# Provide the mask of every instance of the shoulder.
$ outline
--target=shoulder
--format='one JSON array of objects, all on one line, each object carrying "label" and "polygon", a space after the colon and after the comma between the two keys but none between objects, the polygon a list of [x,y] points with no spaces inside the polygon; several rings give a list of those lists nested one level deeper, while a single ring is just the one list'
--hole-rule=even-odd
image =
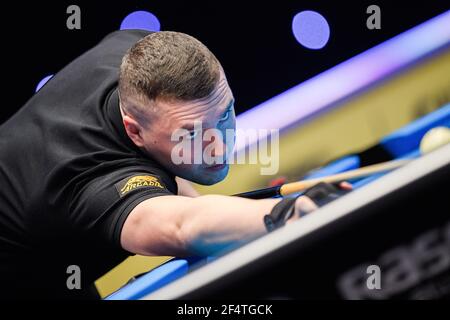
[{"label": "shoulder", "polygon": [[100,64],[104,63],[108,61],[108,57],[112,57],[115,62],[118,62],[117,58],[121,58],[125,55],[126,51],[130,48],[137,42],[141,39],[152,33],[144,30],[120,30],[111,33],[107,35],[101,40],[93,47],[84,54],[79,57],[79,60],[90,60],[95,61],[96,64]]}]

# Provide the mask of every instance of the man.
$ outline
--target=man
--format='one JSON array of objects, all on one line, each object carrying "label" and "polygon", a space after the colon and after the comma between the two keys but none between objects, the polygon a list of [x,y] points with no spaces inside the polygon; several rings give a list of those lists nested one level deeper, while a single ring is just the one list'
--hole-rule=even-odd
[{"label": "man", "polygon": [[[175,164],[171,157],[176,142],[170,138],[176,130],[185,129],[187,139],[196,138],[195,121],[201,121],[203,128],[224,132],[235,127],[234,98],[221,65],[211,52],[197,40],[185,34],[170,32],[149,33],[137,30],[113,32],[93,48],[72,62],[58,73],[18,112],[0,127],[0,249],[2,295],[9,297],[29,297],[84,298],[97,296],[92,282],[131,254],[180,256],[207,255],[267,233],[267,222],[282,226],[317,207],[308,197],[300,197],[294,202],[283,202],[272,216],[268,215],[280,199],[254,200],[216,195],[197,196],[186,180],[208,185],[221,181],[228,173],[228,164]],[[69,266],[76,266],[81,272],[81,288],[70,288],[67,283]],[[224,160],[232,147],[224,145],[224,141],[214,140],[213,156]]]}]

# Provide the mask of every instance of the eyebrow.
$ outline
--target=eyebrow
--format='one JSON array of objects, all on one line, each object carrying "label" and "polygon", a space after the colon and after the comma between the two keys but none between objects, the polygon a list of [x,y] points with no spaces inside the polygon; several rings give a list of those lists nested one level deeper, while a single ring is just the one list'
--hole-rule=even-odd
[{"label": "eyebrow", "polygon": [[188,123],[184,125],[179,129],[184,129],[188,131],[190,131],[194,129],[194,124],[190,123]]},{"label": "eyebrow", "polygon": [[[226,108],[222,114],[223,115],[227,112],[233,107],[235,102],[234,98],[232,98],[228,104]],[[186,123],[179,129],[184,129],[190,131],[194,129],[194,124],[192,123]]]}]

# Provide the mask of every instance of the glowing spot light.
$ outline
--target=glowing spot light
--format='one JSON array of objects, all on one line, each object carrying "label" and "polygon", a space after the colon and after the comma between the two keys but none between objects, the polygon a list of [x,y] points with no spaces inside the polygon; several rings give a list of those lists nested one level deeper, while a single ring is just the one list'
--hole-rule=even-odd
[{"label": "glowing spot light", "polygon": [[53,76],[53,74],[51,75],[49,75],[45,77],[40,81],[36,87],[35,92],[39,91]]},{"label": "glowing spot light", "polygon": [[121,23],[120,30],[131,29],[137,29],[151,31],[160,31],[161,26],[159,21],[157,17],[153,14],[149,12],[145,11],[135,11],[126,16]]},{"label": "glowing spot light", "polygon": [[320,14],[316,12],[312,11],[303,11],[295,15],[292,22],[292,28],[294,36],[299,43],[305,47],[311,49],[320,49],[324,47],[327,43],[329,39],[330,35],[330,29],[327,20]]}]

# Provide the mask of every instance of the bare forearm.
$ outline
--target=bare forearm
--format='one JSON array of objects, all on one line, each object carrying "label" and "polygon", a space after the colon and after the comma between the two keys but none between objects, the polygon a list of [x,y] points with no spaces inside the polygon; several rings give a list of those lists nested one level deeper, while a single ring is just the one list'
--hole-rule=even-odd
[{"label": "bare forearm", "polygon": [[[121,244],[124,249],[137,254],[150,255],[184,256],[195,255],[211,255],[231,245],[242,243],[266,233],[263,219],[264,215],[269,213],[280,200],[276,199],[253,200],[236,197],[213,195],[200,196],[195,198],[169,195],[145,200],[133,209],[124,224],[121,235]],[[311,212],[318,208],[311,198],[304,196],[295,200],[295,214],[286,223],[292,222],[300,218],[300,216]],[[351,190],[351,185],[342,182],[341,188]]]},{"label": "bare forearm", "polygon": [[263,216],[268,213],[279,200],[274,199],[256,200],[216,195],[207,195],[194,198],[178,196],[165,196],[153,198],[142,202],[130,214],[123,227],[121,235],[121,242],[123,249],[137,254],[150,255],[184,256],[195,255],[210,255],[230,245],[242,243],[265,233],[265,227],[263,221]]},{"label": "bare forearm", "polygon": [[187,244],[187,249],[197,254],[207,255],[213,253],[230,245],[243,243],[261,235],[266,232],[263,220],[263,216],[269,213],[274,205],[279,201],[275,199],[253,200],[241,198],[216,195],[208,195],[193,199],[183,211],[182,216],[181,232]]}]

